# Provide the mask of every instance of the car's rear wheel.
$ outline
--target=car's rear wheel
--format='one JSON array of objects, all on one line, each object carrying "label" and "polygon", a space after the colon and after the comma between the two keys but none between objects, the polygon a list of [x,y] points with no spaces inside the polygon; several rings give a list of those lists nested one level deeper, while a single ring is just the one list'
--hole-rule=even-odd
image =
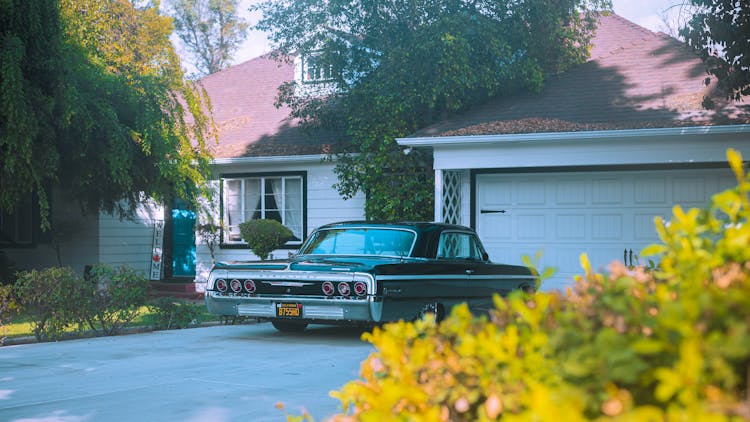
[{"label": "car's rear wheel", "polygon": [[274,320],[272,324],[278,331],[288,333],[293,333],[300,332],[304,331],[308,324],[307,323],[295,322],[282,321]]},{"label": "car's rear wheel", "polygon": [[438,323],[444,319],[445,315],[445,310],[442,304],[435,302],[431,302],[423,305],[423,306],[418,314],[416,319],[423,319],[427,317],[432,319]]}]

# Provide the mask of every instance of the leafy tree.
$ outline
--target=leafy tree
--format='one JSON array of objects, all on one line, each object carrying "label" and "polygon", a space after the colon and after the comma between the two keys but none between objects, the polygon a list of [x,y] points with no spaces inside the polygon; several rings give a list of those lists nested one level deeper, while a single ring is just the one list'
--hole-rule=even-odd
[{"label": "leafy tree", "polygon": [[68,107],[72,99],[71,90],[61,69],[64,59],[58,9],[54,0],[21,1],[17,0],[0,2],[0,210],[13,211],[17,204],[34,190],[38,193],[41,212],[44,219],[48,214],[46,186],[48,181],[56,179],[60,158],[55,139],[70,114]]},{"label": "leafy tree", "polygon": [[750,43],[747,38],[750,33],[750,4],[746,1],[724,0],[690,0],[694,10],[693,16],[680,32],[690,46],[697,50],[706,64],[708,73],[718,78],[718,88],[729,99],[739,100],[744,96],[750,95]]},{"label": "leafy tree", "polygon": [[16,204],[33,193],[37,195],[44,229],[49,227],[48,190],[53,186],[59,187],[73,199],[79,200],[87,210],[117,212],[125,216],[148,196],[164,202],[176,195],[193,201],[205,183],[210,157],[207,147],[210,123],[203,113],[206,109],[202,92],[191,83],[183,81],[179,61],[168,38],[172,30],[170,18],[160,15],[154,6],[134,7],[128,0],[8,0],[0,3],[0,177],[0,211],[12,212]]},{"label": "leafy tree", "polygon": [[325,96],[311,89],[300,90],[289,83],[281,88],[278,103],[288,105],[309,128],[324,129],[324,134],[341,133],[338,138],[360,155],[337,155],[338,190],[346,199],[361,191],[367,196],[366,217],[377,219],[431,219],[433,193],[430,157],[422,153],[403,154],[394,139],[409,135],[433,122],[499,95],[507,95],[523,89],[540,90],[547,75],[557,73],[585,60],[595,23],[595,9],[610,7],[607,0],[584,0],[501,2],[482,0],[400,1],[332,0],[321,3],[315,0],[265,1],[254,8],[262,11],[264,16],[256,28],[267,32],[280,57],[298,54],[310,60],[332,78]]},{"label": "leafy tree", "polygon": [[237,13],[238,0],[168,0],[174,20],[176,33],[189,53],[194,59],[194,64],[200,75],[212,74],[229,66],[233,54],[239,47],[246,37],[248,24]]}]

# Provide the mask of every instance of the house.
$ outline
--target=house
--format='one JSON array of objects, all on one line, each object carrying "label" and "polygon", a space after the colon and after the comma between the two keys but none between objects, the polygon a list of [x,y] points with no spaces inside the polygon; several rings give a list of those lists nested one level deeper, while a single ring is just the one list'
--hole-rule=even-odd
[{"label": "house", "polygon": [[555,267],[558,273],[543,285],[543,289],[558,289],[570,284],[575,274],[582,274],[578,256],[585,251],[595,269],[603,269],[615,259],[630,264],[647,264],[638,252],[645,246],[658,240],[654,227],[654,216],[670,219],[673,205],[704,207],[712,194],[737,184],[726,163],[726,150],[733,147],[750,160],[750,106],[740,103],[728,103],[718,97],[716,110],[710,111],[701,108],[702,98],[711,96],[713,86],[704,86],[705,69],[699,57],[673,38],[644,29],[616,15],[602,16],[594,41],[589,62],[548,80],[541,93],[498,99],[424,129],[397,142],[405,148],[429,148],[435,160],[435,220],[470,225],[477,230],[494,261],[520,264],[523,253],[532,257],[541,250],[540,268]]},{"label": "house", "polygon": [[[435,220],[470,225],[478,231],[494,261],[520,264],[523,253],[532,256],[542,250],[541,267],[556,267],[558,272],[543,288],[552,289],[568,286],[574,274],[580,274],[579,255],[586,252],[595,268],[602,268],[613,260],[644,264],[638,251],[657,240],[653,224],[654,215],[669,219],[673,205],[704,206],[712,194],[736,183],[724,160],[727,147],[735,148],[750,158],[750,110],[747,105],[716,100],[717,108],[711,112],[700,107],[704,96],[712,96],[712,86],[704,86],[705,70],[698,57],[675,39],[644,29],[616,15],[602,16],[588,62],[548,80],[541,93],[498,99],[397,140],[404,148],[428,148],[434,156],[435,184]],[[273,255],[280,258],[296,248],[308,232],[327,222],[364,218],[364,197],[343,200],[332,186],[337,182],[333,163],[326,161],[329,139],[306,135],[286,109],[274,107],[279,84],[294,80],[307,89],[326,79],[326,70],[315,67],[315,61],[280,63],[265,55],[209,76],[201,81],[211,99],[220,142],[216,145],[213,166],[217,196],[209,214],[197,216],[180,203],[144,206],[131,222],[101,213],[97,219],[72,219],[71,231],[76,234],[64,243],[35,242],[27,231],[14,231],[21,247],[1,248],[21,268],[34,264],[56,265],[55,254],[82,271],[85,265],[98,262],[133,266],[156,279],[202,283],[214,260],[253,259],[238,235],[238,224],[250,218],[276,218],[291,228],[296,238]],[[196,219],[223,223],[220,242],[213,259],[204,239],[192,232]],[[74,214],[74,205],[58,199],[56,212]]]},{"label": "house", "polygon": [[[62,221],[63,233],[40,233],[37,221],[32,220],[34,201],[24,204],[28,210],[9,215],[0,215],[2,261],[10,262],[15,269],[22,269],[66,265],[83,274],[88,266],[97,263],[132,267],[156,281],[163,281],[171,286],[161,286],[176,293],[191,293],[196,280],[199,290],[214,260],[246,260],[255,258],[239,237],[239,223],[252,218],[276,218],[290,228],[296,238],[286,244],[287,250],[274,251],[273,257],[285,257],[289,251],[296,250],[308,233],[316,227],[333,221],[364,219],[364,197],[360,195],[345,201],[332,186],[337,180],[333,172],[335,164],[327,159],[330,140],[312,137],[301,130],[286,108],[276,108],[274,104],[279,85],[295,79],[310,90],[325,74],[298,59],[291,63],[280,63],[266,55],[205,77],[201,82],[210,98],[220,142],[213,147],[214,159],[212,165],[217,196],[214,203],[206,206],[213,214],[196,213],[179,200],[169,204],[147,203],[135,210],[133,220],[122,220],[117,216],[102,213],[94,216],[81,214],[79,205],[57,196],[51,198],[53,221]],[[196,222],[205,222],[207,218],[226,227],[221,233],[220,246],[212,257],[209,248],[194,229]]]},{"label": "house", "polygon": [[[364,195],[359,195],[345,201],[332,186],[338,181],[333,171],[336,164],[327,159],[332,141],[324,136],[313,135],[301,129],[297,120],[291,117],[289,108],[274,106],[281,83],[295,81],[300,88],[309,89],[319,86],[326,88],[327,75],[310,61],[305,62],[299,57],[289,62],[280,62],[266,55],[205,77],[200,81],[210,98],[220,141],[214,151],[213,169],[217,194],[212,219],[223,226],[220,245],[214,257],[215,260],[230,260],[255,259],[240,237],[239,224],[249,219],[268,218],[279,220],[293,232],[294,239],[287,243],[285,250],[275,251],[273,257],[286,257],[289,251],[296,250],[310,231],[326,223],[364,218]],[[213,262],[208,247],[199,237],[197,241],[196,260],[196,281],[204,281]]]}]

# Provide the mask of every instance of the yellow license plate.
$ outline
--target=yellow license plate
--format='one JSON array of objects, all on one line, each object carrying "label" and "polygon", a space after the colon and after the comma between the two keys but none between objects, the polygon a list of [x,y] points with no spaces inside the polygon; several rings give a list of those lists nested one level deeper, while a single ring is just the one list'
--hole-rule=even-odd
[{"label": "yellow license plate", "polygon": [[291,317],[293,318],[302,316],[302,305],[297,303],[278,303],[276,306],[276,317]]}]

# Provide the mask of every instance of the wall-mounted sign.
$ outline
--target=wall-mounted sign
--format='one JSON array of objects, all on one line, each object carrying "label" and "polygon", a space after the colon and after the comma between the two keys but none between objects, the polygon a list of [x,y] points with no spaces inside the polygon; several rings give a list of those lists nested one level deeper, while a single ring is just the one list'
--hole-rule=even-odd
[{"label": "wall-mounted sign", "polygon": [[162,273],[163,244],[164,232],[164,221],[156,221],[154,225],[153,242],[151,260],[150,280],[160,280]]}]

